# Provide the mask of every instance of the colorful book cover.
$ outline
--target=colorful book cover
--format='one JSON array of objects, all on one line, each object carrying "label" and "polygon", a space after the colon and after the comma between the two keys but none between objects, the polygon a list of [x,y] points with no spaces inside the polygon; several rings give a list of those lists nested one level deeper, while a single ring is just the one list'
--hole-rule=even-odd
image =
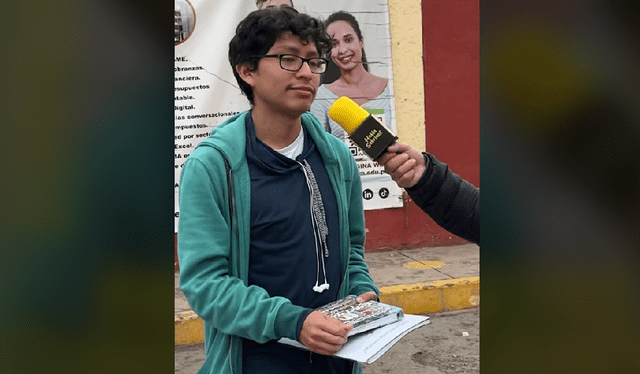
[{"label": "colorful book cover", "polygon": [[350,336],[398,321],[404,317],[402,308],[371,300],[363,303],[356,303],[357,296],[351,295],[344,298],[328,304],[317,309],[317,310],[353,327],[348,336]]}]

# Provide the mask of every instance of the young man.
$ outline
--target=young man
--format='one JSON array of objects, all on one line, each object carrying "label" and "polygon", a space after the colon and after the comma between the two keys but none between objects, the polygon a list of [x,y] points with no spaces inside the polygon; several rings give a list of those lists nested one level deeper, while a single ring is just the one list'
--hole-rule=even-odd
[{"label": "young man", "polygon": [[[256,10],[241,21],[229,46],[229,60],[240,87],[252,105],[252,109],[231,118],[216,128],[190,155],[181,175],[180,203],[181,213],[178,240],[181,287],[194,311],[205,320],[206,361],[199,373],[348,373],[360,371],[351,362],[330,356],[344,344],[350,327],[312,309],[351,294],[358,295],[360,302],[377,298],[377,292],[363,258],[365,233],[359,173],[353,157],[343,143],[323,130],[317,120],[308,112],[327,62],[319,57],[331,47],[321,22],[288,7]],[[282,336],[297,340],[309,348],[309,352],[277,343]]]},{"label": "young man", "polygon": [[479,220],[479,190],[474,186],[449,170],[448,166],[442,163],[429,153],[421,153],[408,145],[396,142],[377,160],[397,183],[400,187],[404,188],[415,203],[439,225],[450,232],[462,238],[478,244],[480,239]]}]

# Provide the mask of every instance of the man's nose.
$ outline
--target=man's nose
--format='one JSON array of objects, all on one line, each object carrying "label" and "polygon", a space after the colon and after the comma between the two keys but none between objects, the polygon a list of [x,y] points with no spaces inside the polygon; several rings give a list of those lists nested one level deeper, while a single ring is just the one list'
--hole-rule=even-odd
[{"label": "man's nose", "polygon": [[303,75],[308,75],[313,76],[314,73],[312,73],[311,68],[308,61],[303,61],[302,64],[301,68],[298,70],[298,74]]}]

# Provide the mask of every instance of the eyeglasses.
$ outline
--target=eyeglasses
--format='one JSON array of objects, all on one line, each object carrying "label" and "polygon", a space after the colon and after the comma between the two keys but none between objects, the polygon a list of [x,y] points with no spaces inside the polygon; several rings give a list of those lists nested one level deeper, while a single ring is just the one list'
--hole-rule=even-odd
[{"label": "eyeglasses", "polygon": [[326,59],[320,58],[311,58],[307,59],[302,57],[290,54],[277,54],[275,55],[261,55],[263,56],[256,55],[251,57],[256,58],[279,58],[280,67],[285,70],[292,71],[299,71],[302,67],[304,62],[307,62],[311,72],[316,74],[320,74],[325,72],[328,62]]}]

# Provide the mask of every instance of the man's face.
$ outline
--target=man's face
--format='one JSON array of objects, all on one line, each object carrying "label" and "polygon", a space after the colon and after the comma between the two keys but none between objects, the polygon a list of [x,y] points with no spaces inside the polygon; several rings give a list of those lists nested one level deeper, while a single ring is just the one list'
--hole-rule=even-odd
[{"label": "man's face", "polygon": [[290,0],[268,0],[258,5],[259,9],[263,9],[269,7],[273,7],[286,6],[293,7],[293,6]]},{"label": "man's face", "polygon": [[[304,62],[299,71],[290,71],[282,69],[278,58],[261,58],[258,63],[256,70],[252,72],[245,72],[245,76],[241,73],[242,78],[252,87],[254,98],[254,107],[262,106],[271,111],[275,111],[295,118],[309,109],[314,99],[319,85],[320,75],[311,72],[308,63]],[[306,58],[314,58],[319,57],[315,44],[311,42],[304,44],[300,38],[287,31],[278,39],[266,54],[269,55],[290,54]]]}]

